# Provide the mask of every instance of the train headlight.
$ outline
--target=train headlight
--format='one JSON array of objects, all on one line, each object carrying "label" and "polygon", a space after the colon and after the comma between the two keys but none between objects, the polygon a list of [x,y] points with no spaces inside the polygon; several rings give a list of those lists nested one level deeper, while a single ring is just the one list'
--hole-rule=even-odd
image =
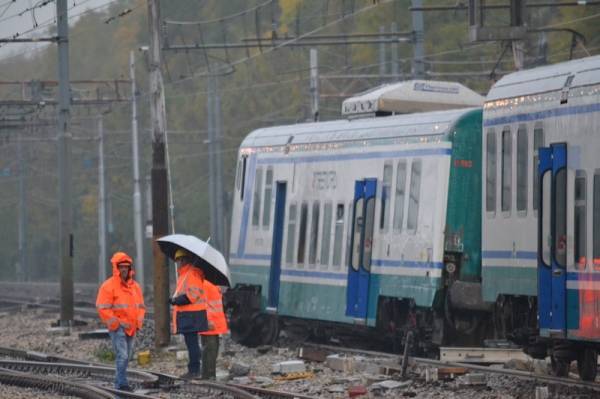
[{"label": "train headlight", "polygon": [[445,265],[446,271],[450,274],[456,272],[456,266],[455,264],[450,262],[451,263],[446,263],[446,267]]}]

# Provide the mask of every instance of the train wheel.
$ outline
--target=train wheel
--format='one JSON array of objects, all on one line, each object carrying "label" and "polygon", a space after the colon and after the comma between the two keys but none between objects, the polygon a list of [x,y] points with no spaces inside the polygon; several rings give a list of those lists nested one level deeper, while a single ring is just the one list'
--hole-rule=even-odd
[{"label": "train wheel", "polygon": [[570,366],[570,361],[560,358],[556,358],[555,356],[551,356],[551,367],[552,373],[554,376],[561,377],[567,377],[569,372]]},{"label": "train wheel", "polygon": [[598,355],[597,351],[598,350],[587,348],[579,351],[577,361],[577,367],[580,378],[585,381],[593,381],[596,379],[598,367],[597,364]]},{"label": "train wheel", "polygon": [[259,336],[262,336],[261,345],[269,345],[274,343],[277,339],[279,335],[280,330],[279,321],[277,316],[266,314],[260,314],[254,321],[256,324]]}]

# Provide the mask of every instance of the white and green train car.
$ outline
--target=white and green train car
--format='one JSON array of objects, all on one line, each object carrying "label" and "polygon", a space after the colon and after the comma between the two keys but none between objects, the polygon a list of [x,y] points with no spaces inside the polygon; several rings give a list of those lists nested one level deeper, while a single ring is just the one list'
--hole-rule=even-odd
[{"label": "white and green train car", "polygon": [[542,358],[551,352],[556,373],[564,375],[568,373],[570,361],[577,360],[581,377],[590,380],[596,377],[598,351],[600,347],[600,159],[600,57],[596,56],[510,74],[499,81],[489,92],[483,111],[483,173],[485,180],[482,187],[483,241],[482,247],[484,300],[502,304],[503,314],[498,313],[498,325],[529,348],[529,354]]},{"label": "white and green train car", "polygon": [[[475,332],[477,324],[472,315],[490,310],[481,300],[481,264],[480,260],[481,222],[479,214],[481,195],[481,107],[302,124],[259,129],[248,135],[240,146],[234,196],[229,260],[234,287],[226,294],[234,337],[247,344],[254,345],[268,342],[275,337],[281,323],[296,323],[321,331],[336,327],[360,326],[352,330],[376,331],[379,336],[400,339],[407,330],[418,332],[421,340],[441,344],[450,331],[458,335]],[[425,82],[404,82],[414,89],[429,89],[437,99],[467,89],[459,85]],[[346,106],[347,110],[367,109],[381,115],[381,99],[367,99],[362,105]]]}]

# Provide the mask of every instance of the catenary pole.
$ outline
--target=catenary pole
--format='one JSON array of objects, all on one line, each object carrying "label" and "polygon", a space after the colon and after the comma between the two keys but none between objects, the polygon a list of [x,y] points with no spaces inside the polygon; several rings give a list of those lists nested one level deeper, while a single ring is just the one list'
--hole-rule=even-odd
[{"label": "catenary pole", "polygon": [[23,134],[22,129],[18,131],[17,138],[17,149],[18,165],[19,181],[18,179],[19,191],[18,218],[18,266],[16,272],[18,281],[26,281],[26,261],[25,257],[26,239],[25,229],[26,225],[26,208],[24,166],[23,157],[22,140]]},{"label": "catenary pole", "polygon": [[108,261],[107,258],[106,233],[106,226],[107,222],[106,217],[106,202],[105,179],[104,152],[104,137],[103,116],[99,115],[97,119],[98,145],[98,183],[99,190],[98,199],[98,228],[99,240],[98,277],[100,285],[106,280],[107,276],[106,270]]},{"label": "catenary pole", "polygon": [[413,79],[425,79],[424,58],[424,30],[423,13],[420,9],[422,4],[422,0],[412,0],[412,7],[418,9],[411,12],[413,32],[414,37],[413,40],[414,45],[413,50],[413,55],[412,74]]},{"label": "catenary pole", "polygon": [[134,231],[136,250],[136,278],[141,287],[144,287],[145,282],[144,277],[144,267],[142,225],[142,203],[140,185],[139,156],[138,130],[137,117],[137,92],[135,78],[135,61],[134,52],[130,50],[130,78],[131,82],[132,132],[132,151],[133,173],[133,181],[134,185],[133,190]]},{"label": "catenary pole", "polygon": [[150,36],[150,102],[152,125],[152,145],[153,149],[151,174],[152,182],[152,206],[153,264],[154,288],[155,347],[166,347],[170,342],[168,305],[169,289],[169,278],[167,260],[155,240],[168,233],[168,183],[165,150],[166,114],[164,92],[161,72],[160,68],[161,64],[160,11],[158,0],[148,0],[148,16]]},{"label": "catenary pole", "polygon": [[318,52],[316,48],[311,48],[309,53],[310,61],[310,83],[311,105],[311,117],[312,121],[319,121],[319,83],[318,60]]},{"label": "catenary pole", "polygon": [[72,138],[70,130],[70,107],[71,103],[69,81],[69,53],[68,30],[68,15],[67,0],[56,0],[57,35],[58,49],[59,105],[58,114],[58,157],[59,179],[59,232],[58,236],[59,244],[60,279],[61,298],[60,321],[60,326],[71,326],[74,312],[73,305],[73,243],[71,193],[71,144]]}]

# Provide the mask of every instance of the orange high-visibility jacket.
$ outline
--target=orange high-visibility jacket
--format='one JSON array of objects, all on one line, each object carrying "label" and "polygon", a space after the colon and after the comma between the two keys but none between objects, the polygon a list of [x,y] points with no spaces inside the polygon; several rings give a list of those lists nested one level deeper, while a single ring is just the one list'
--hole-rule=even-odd
[{"label": "orange high-visibility jacket", "polygon": [[175,334],[180,334],[205,331],[208,329],[206,296],[203,288],[204,282],[204,275],[202,270],[190,264],[186,264],[178,269],[178,274],[176,290],[173,296],[174,298],[185,294],[190,303],[185,305],[174,305],[172,319],[172,332]]},{"label": "orange high-visibility jacket", "polygon": [[[142,327],[145,314],[145,309],[142,291],[138,283],[133,279],[134,273],[132,260],[128,255],[123,252],[118,252],[113,255],[111,260],[113,272],[113,276],[109,278],[101,285],[97,296],[96,305],[100,318],[107,326],[110,331],[116,331],[120,325],[124,328],[125,333],[129,336],[133,336]],[[123,282],[120,276],[117,265],[124,262],[128,262],[132,264],[127,281]]]},{"label": "orange high-visibility jacket", "polygon": [[204,288],[207,300],[207,316],[210,330],[200,333],[203,335],[218,335],[228,333],[228,327],[226,317],[224,313],[222,298],[222,294],[220,288],[207,280],[204,280]]}]

